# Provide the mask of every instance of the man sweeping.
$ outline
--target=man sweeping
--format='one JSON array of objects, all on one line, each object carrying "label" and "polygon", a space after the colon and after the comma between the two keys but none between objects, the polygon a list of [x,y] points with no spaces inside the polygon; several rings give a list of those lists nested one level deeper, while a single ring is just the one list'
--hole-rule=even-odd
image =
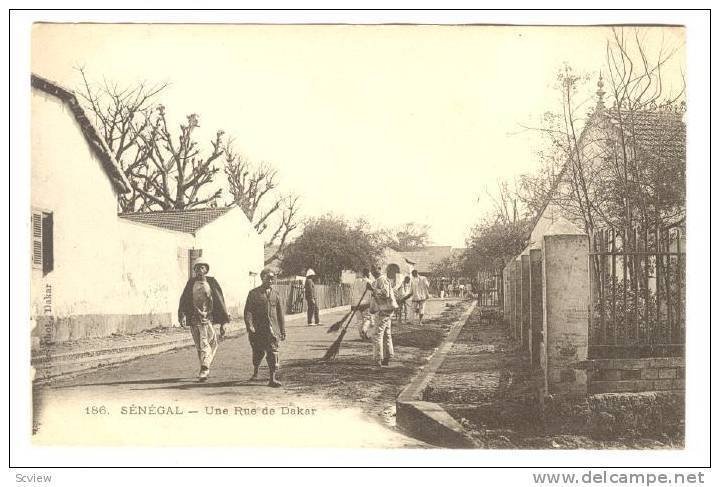
[{"label": "man sweeping", "polygon": [[368,290],[368,286],[372,286],[373,281],[370,277],[370,272],[368,268],[362,269],[362,276],[357,278],[353,286],[353,302],[356,302],[358,308],[356,314],[358,316],[359,334],[362,340],[369,341],[373,332],[373,315],[370,311],[371,294]]},{"label": "man sweeping", "polygon": [[199,258],[192,267],[196,276],[188,280],[180,299],[178,311],[178,318],[181,326],[189,325],[200,363],[199,381],[203,382],[208,379],[211,365],[218,348],[218,340],[212,323],[217,323],[222,326],[230,321],[225,304],[223,294],[219,284],[213,277],[207,276],[210,268],[208,263]]},{"label": "man sweeping", "polygon": [[250,380],[257,380],[260,362],[266,357],[270,375],[268,385],[272,387],[281,387],[281,383],[277,380],[276,375],[279,362],[279,346],[278,339],[284,341],[286,336],[283,307],[278,293],[271,287],[276,275],[270,269],[264,269],[260,275],[263,284],[249,292],[244,309],[244,318],[252,351],[252,361],[254,370]]},{"label": "man sweeping", "polygon": [[373,301],[371,305],[371,311],[377,314],[376,321],[375,332],[372,338],[373,348],[373,362],[379,367],[388,365],[394,354],[391,331],[392,318],[398,306],[395,293],[394,284],[396,276],[399,272],[399,266],[396,264],[389,264],[386,271],[386,275],[380,275],[379,269],[373,269],[373,275],[377,278],[373,284]]}]

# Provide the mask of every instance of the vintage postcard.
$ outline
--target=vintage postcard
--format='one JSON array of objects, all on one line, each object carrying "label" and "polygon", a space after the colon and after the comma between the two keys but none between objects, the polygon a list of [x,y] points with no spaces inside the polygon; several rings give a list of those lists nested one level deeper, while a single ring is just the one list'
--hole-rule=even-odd
[{"label": "vintage postcard", "polygon": [[31,337],[32,421],[26,432],[35,446],[203,446],[501,450],[683,450],[686,446],[686,121],[689,113],[686,27],[668,25],[369,25],[89,23],[36,22],[31,29],[30,115],[31,163],[30,319],[24,331]]}]

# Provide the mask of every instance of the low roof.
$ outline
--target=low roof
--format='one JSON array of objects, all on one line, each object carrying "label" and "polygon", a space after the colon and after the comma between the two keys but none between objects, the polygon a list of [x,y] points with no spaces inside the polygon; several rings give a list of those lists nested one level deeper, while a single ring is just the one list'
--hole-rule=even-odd
[{"label": "low roof", "polygon": [[[621,111],[621,116],[625,117],[625,126],[630,135],[634,136],[640,149],[655,156],[661,156],[668,159],[674,159],[685,162],[686,156],[686,128],[683,118],[684,111],[668,108],[658,108],[653,110]],[[611,122],[617,126],[619,123],[617,113],[608,109],[607,114],[610,118]]]},{"label": "low roof", "polygon": [[31,86],[43,92],[54,96],[61,100],[71,111],[91,149],[100,160],[102,166],[116,191],[120,193],[128,193],[131,188],[130,183],[125,176],[113,154],[110,150],[105,141],[100,135],[96,127],[92,124],[73,91],[63,87],[57,83],[41,77],[35,74],[31,74]]},{"label": "low roof", "polygon": [[443,259],[451,256],[452,252],[452,246],[428,246],[423,248],[411,251],[398,252],[408,262],[413,264],[415,269],[419,272],[423,273],[432,272],[433,268],[433,265],[440,263]]},{"label": "low roof", "polygon": [[201,228],[217,219],[232,209],[231,207],[226,207],[222,208],[208,208],[144,212],[128,213],[124,213],[117,215],[121,218],[138,223],[145,224],[161,228],[185,233],[194,234]]},{"label": "low roof", "polygon": [[[665,159],[674,159],[685,162],[686,158],[686,125],[684,119],[684,108],[676,109],[672,106],[630,111],[621,108],[619,115],[616,108],[598,107],[587,121],[580,135],[581,140],[590,126],[597,123],[603,116],[617,129],[620,125],[619,116],[625,119],[624,126],[630,136],[635,138],[638,150],[656,156],[660,155]],[[535,216],[530,231],[535,228],[552,198],[548,196],[541,210]],[[550,194],[555,192],[568,165],[567,161],[556,178]]]}]

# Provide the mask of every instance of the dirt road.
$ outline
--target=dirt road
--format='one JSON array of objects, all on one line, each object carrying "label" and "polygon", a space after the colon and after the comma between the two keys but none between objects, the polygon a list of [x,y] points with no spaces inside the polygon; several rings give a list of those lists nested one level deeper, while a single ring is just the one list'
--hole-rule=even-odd
[{"label": "dirt road", "polygon": [[342,311],[324,317],[324,326],[309,327],[299,323],[288,326],[288,339],[281,343],[280,374],[284,387],[278,390],[267,387],[267,368],[261,368],[261,381],[248,382],[252,369],[249,344],[245,335],[221,341],[208,383],[197,383],[198,360],[193,347],[137,359],[117,366],[100,369],[74,378],[56,380],[35,387],[36,429],[34,440],[38,444],[171,445],[302,446],[313,447],[428,447],[424,443],[401,434],[394,425],[394,403],[397,395],[442,340],[448,328],[463,306],[449,300],[429,302],[425,325],[394,324],[396,356],[390,367],[383,369],[371,366],[371,344],[361,341],[354,326],[347,334],[338,359],[328,364],[318,361],[337,335],[326,333],[327,326],[341,317]]}]

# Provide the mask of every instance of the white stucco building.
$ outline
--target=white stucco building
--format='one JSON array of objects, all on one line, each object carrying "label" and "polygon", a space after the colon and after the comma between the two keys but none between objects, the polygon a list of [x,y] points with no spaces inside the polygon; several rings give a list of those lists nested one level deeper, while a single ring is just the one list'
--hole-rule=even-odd
[{"label": "white stucco building", "polygon": [[179,295],[189,275],[192,261],[201,255],[210,263],[212,275],[221,283],[230,313],[237,317],[263,263],[263,243],[240,208],[215,208],[118,215],[117,194],[129,190],[129,184],[111,153],[72,92],[50,81],[32,74],[31,119],[31,183],[32,233],[31,315],[33,345],[120,333],[130,333],[175,323]]}]

